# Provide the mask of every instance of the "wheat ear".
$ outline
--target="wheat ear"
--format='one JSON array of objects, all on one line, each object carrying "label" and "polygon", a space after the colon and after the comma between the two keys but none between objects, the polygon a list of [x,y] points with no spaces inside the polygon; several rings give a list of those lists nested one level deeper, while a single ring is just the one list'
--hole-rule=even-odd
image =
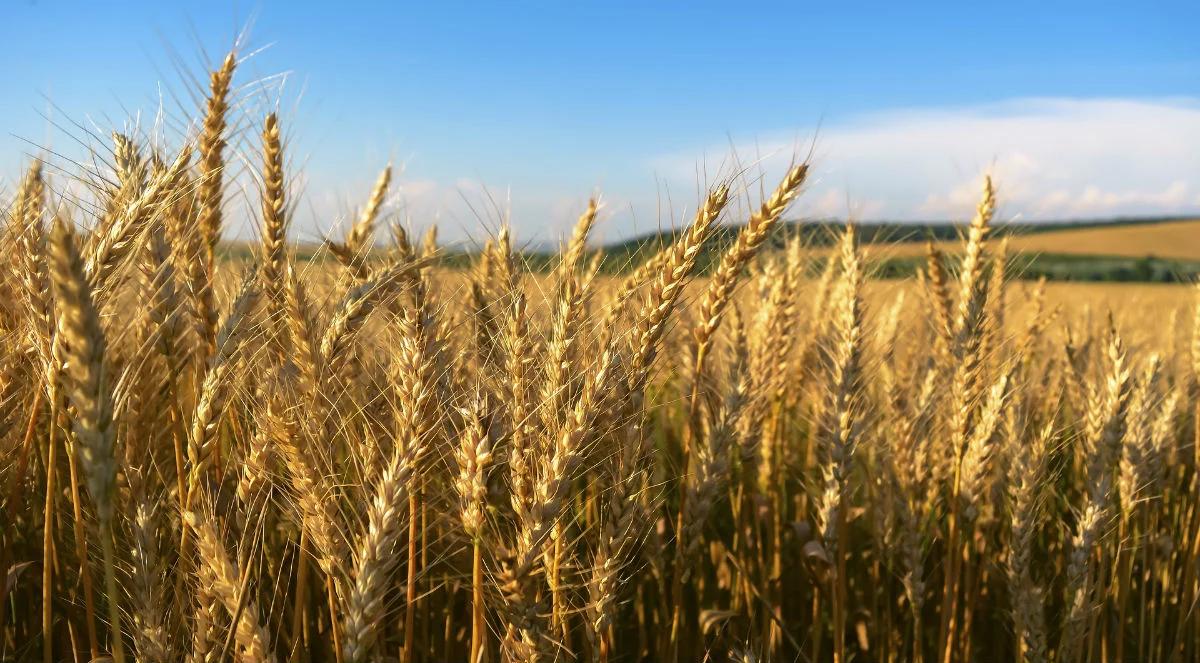
[{"label": "wheat ear", "polygon": [[263,288],[269,299],[279,305],[284,287],[287,259],[286,248],[287,214],[285,196],[283,155],[280,130],[277,115],[273,113],[266,116],[262,133],[263,153],[261,205],[261,265]]},{"label": "wheat ear", "polygon": [[373,188],[367,203],[347,234],[345,241],[346,248],[353,254],[360,255],[366,250],[374,239],[375,227],[376,222],[386,197],[392,176],[392,167],[388,164],[380,174]]},{"label": "wheat ear", "polygon": [[259,608],[254,598],[243,595],[241,574],[214,525],[215,516],[195,510],[185,513],[184,522],[195,534],[198,557],[197,574],[199,581],[208,587],[234,619],[234,637],[238,650],[238,660],[248,663],[274,663],[275,658],[270,648],[270,636],[265,626],[259,619]]},{"label": "wheat ear", "polygon": [[229,108],[228,95],[236,63],[236,53],[230,52],[224,57],[221,67],[210,73],[209,95],[206,102],[206,112],[199,144],[200,162],[199,202],[198,227],[204,244],[206,269],[211,275],[214,265],[214,253],[221,236],[222,224],[222,208],[224,170],[225,166],[223,152],[226,146],[225,133]]},{"label": "wheat ear", "polygon": [[[792,167],[770,197],[755,212],[739,233],[735,242],[723,255],[700,304],[699,322],[693,330],[696,346],[695,350],[697,357],[702,358],[706,355],[722,316],[732,296],[738,280],[745,267],[758,251],[799,191],[808,176],[809,164],[803,163]],[[697,367],[698,372],[702,370],[702,364]]]},{"label": "wheat ear", "polygon": [[113,406],[106,366],[106,340],[74,234],[60,217],[54,222],[49,241],[49,270],[54,292],[58,334],[64,341],[68,396],[75,409],[72,425],[79,443],[79,455],[100,526],[113,659],[115,663],[124,663],[124,649],[115,565],[114,525],[116,476],[118,463],[114,447]]}]

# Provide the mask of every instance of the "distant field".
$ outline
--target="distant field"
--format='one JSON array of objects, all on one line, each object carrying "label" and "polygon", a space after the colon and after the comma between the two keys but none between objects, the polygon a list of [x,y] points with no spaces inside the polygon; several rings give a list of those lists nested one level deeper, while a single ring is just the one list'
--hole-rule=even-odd
[{"label": "distant field", "polygon": [[[1008,237],[1011,264],[1018,276],[1025,279],[1044,277],[1053,281],[1107,282],[1188,283],[1200,278],[1200,219],[1152,221],[1116,222],[1046,230],[1030,224],[998,231],[998,236]],[[898,241],[888,241],[886,233],[876,236],[867,251],[879,267],[878,275],[889,278],[907,277],[924,262],[927,250],[925,240],[912,238],[926,233],[900,233],[901,225],[895,224]],[[955,255],[962,247],[961,241],[935,234],[937,247],[946,255]]]},{"label": "distant field", "polygon": [[[1096,226],[1011,235],[1009,240],[1011,250],[1022,253],[1040,253],[1078,255],[1140,257],[1150,256],[1183,260],[1200,260],[1200,218],[1153,223],[1115,224],[1107,227]],[[905,241],[881,250],[890,255],[902,256],[925,252],[925,242]],[[954,250],[959,244],[955,242],[940,242],[940,248]]]},{"label": "distant field", "polygon": [[1131,256],[1151,256],[1189,260],[1200,260],[1200,219],[1140,225],[1122,225],[1106,228],[1090,228],[1047,232],[1021,237],[1015,237],[1010,240],[1012,248],[1024,252],[1035,252]]}]

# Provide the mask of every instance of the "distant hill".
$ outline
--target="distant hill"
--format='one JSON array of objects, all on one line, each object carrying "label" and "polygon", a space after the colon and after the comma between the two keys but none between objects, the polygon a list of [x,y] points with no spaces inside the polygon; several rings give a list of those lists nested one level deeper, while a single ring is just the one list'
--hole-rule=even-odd
[{"label": "distant hill", "polygon": [[[1200,219],[1170,218],[1123,219],[1001,224],[994,229],[993,238],[1008,237],[1013,263],[1025,278],[1045,277],[1058,280],[1181,281],[1194,280],[1200,273]],[[946,222],[869,222],[856,224],[861,242],[870,246],[880,276],[895,277],[911,275],[926,254],[926,242],[932,240],[947,254],[958,250],[964,225]],[[674,234],[660,231],[606,246],[605,270],[619,272],[647,258],[671,240]],[[771,240],[780,247],[787,238],[800,234],[809,247],[830,247],[846,223],[839,221],[794,221],[781,225]],[[708,269],[740,230],[740,226],[719,226],[698,260],[700,270]]]},{"label": "distant hill", "polygon": [[[1200,219],[1187,217],[1127,218],[1005,223],[994,226],[993,237],[1010,236],[1035,245],[1037,240],[1029,241],[1027,237],[1052,238],[1043,250],[1059,250],[1072,244],[1088,231],[1088,250],[1067,252],[1106,253],[1105,247],[1110,244],[1118,245],[1133,237],[1153,238],[1136,243],[1138,247],[1166,246],[1179,239],[1196,245],[1192,254],[1175,257],[1200,259]],[[868,244],[886,244],[923,246],[926,241],[957,241],[965,225],[961,222],[931,221],[869,221],[855,224],[861,241]],[[784,223],[776,234],[777,240],[800,233],[810,247],[831,245],[846,222],[841,220],[795,220]],[[647,245],[662,245],[674,236],[674,231],[662,231],[642,235],[606,245],[606,251],[620,253]],[[720,225],[711,241],[720,246],[735,237],[742,225]],[[1166,255],[1149,250],[1135,254]]]}]

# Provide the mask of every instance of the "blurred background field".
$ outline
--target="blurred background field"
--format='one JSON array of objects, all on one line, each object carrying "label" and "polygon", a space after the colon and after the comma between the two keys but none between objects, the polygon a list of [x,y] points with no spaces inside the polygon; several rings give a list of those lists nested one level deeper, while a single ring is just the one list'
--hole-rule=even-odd
[{"label": "blurred background field", "polygon": [[[1079,282],[1101,282],[1179,284],[1194,282],[1200,274],[1200,219],[1120,219],[1116,220],[1051,224],[1012,223],[998,227],[997,237],[1007,241],[1011,275],[1016,279]],[[884,279],[909,278],[925,263],[929,242],[947,257],[960,250],[959,227],[950,222],[928,223],[874,223],[858,225],[873,276]],[[664,231],[603,246],[602,271],[611,275],[623,274],[665,246],[674,235]],[[777,248],[791,235],[799,233],[816,256],[825,255],[844,223],[794,221],[785,225],[773,236]],[[721,247],[737,234],[739,227],[731,224],[716,230],[697,261],[701,274],[713,268]],[[555,247],[525,246],[522,254],[532,271],[544,270],[554,263]],[[470,264],[478,252],[476,247],[449,246],[440,261],[449,268],[463,268]],[[303,260],[333,259],[317,244],[300,245],[296,256]],[[242,260],[250,256],[252,244],[235,242],[226,245],[226,256]],[[814,276],[821,271],[822,259],[812,262]],[[1127,288],[1116,292],[1133,292]]]}]

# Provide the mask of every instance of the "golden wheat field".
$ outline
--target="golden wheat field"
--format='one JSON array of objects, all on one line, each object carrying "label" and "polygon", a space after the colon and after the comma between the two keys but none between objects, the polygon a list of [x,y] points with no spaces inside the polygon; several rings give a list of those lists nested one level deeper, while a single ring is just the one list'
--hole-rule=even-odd
[{"label": "golden wheat field", "polygon": [[[342,238],[326,244],[335,261],[301,261],[288,237],[293,200],[279,117],[240,117],[228,100],[237,62],[232,54],[211,76],[194,132],[174,137],[174,148],[115,133],[103,176],[88,178],[94,205],[60,205],[48,192],[71,174],[34,161],[3,213],[0,301],[0,661],[488,662],[783,661],[1044,661],[1200,661],[1200,290],[1190,287],[1018,282],[989,234],[998,193],[986,178],[954,251],[934,249],[918,279],[872,280],[853,227],[846,227],[819,278],[809,275],[819,252],[785,237],[783,250],[766,250],[817,164],[795,163],[746,219],[729,213],[734,182],[714,180],[670,244],[621,276],[598,275],[600,250],[588,243],[598,206],[586,207],[547,274],[532,274],[503,227],[463,272],[440,266],[436,230],[413,238],[380,211],[392,181],[386,168]],[[251,126],[260,240],[246,264],[219,260],[234,126]],[[710,275],[693,274],[701,244],[722,223],[743,224]],[[1171,242],[1200,246],[1194,225]]]},{"label": "golden wheat field", "polygon": [[1195,260],[1200,258],[1200,244],[1195,240],[1200,233],[1200,221],[1194,220],[1164,222],[1141,226],[1135,224],[1106,228],[1088,228],[1045,232],[1012,239],[1012,248],[1017,251],[1134,256],[1154,256]]}]

